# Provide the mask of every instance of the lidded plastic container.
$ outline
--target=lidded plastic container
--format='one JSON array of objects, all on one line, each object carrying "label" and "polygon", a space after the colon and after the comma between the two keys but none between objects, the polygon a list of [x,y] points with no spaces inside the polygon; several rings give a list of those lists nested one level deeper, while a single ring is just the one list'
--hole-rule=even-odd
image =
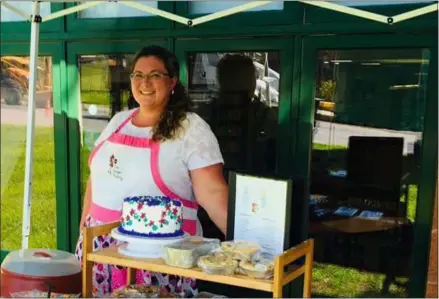
[{"label": "lidded plastic container", "polygon": [[39,290],[38,291],[50,293],[65,294],[72,294],[76,295],[81,294],[82,283],[81,276],[81,266],[75,255],[61,250],[41,249],[24,249],[10,252],[4,260],[1,266],[1,297],[14,297],[14,294]]},{"label": "lidded plastic container", "polygon": [[253,278],[262,279],[269,279],[273,277],[274,266],[274,262],[270,260],[266,259],[259,259],[261,260],[251,261],[249,260],[245,261],[241,261],[239,264],[240,270],[243,274]]},{"label": "lidded plastic container", "polygon": [[198,265],[203,271],[208,274],[219,275],[234,275],[235,271],[238,266],[238,262],[232,259],[231,256],[223,253],[217,252],[217,253],[200,257],[198,261]]},{"label": "lidded plastic container", "polygon": [[210,239],[199,237],[188,237],[181,241],[165,246],[165,260],[167,264],[173,266],[183,268],[191,268],[197,265],[198,260],[200,257],[208,254],[215,249],[219,248],[220,241],[217,239]]},{"label": "lidded plastic container", "polygon": [[159,286],[151,286],[136,284],[132,285],[120,288],[116,290],[112,293],[112,298],[158,298],[160,297],[161,289]]},{"label": "lidded plastic container", "polygon": [[260,253],[261,248],[259,244],[255,242],[242,240],[235,240],[233,241],[227,241],[221,243],[221,249],[223,252],[231,255],[233,259],[241,261],[242,260],[249,260],[253,259],[256,255]]},{"label": "lidded plastic container", "polygon": [[226,296],[214,294],[209,292],[203,292],[205,291],[198,293],[199,294],[194,297],[195,298],[227,298]]}]

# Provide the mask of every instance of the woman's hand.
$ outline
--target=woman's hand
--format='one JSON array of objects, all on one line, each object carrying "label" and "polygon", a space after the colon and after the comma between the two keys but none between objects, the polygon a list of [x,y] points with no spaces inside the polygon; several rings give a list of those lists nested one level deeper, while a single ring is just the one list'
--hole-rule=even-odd
[{"label": "woman's hand", "polygon": [[222,232],[226,235],[227,223],[228,193],[228,187],[223,176],[223,168],[221,163],[206,167],[190,171],[195,197],[197,201],[206,211],[211,219]]}]

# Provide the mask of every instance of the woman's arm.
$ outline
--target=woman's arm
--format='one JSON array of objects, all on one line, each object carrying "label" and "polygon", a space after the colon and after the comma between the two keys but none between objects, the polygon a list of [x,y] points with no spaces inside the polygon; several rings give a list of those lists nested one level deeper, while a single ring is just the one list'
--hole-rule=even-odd
[{"label": "woman's arm", "polygon": [[88,179],[88,180],[84,198],[82,213],[79,230],[80,229],[81,232],[81,228],[82,229],[84,225],[85,219],[89,211],[91,203],[91,182],[91,178]]},{"label": "woman's arm", "polygon": [[223,174],[222,164],[216,164],[214,165],[190,171],[195,197],[197,201],[206,211],[211,219],[222,232],[226,235],[227,223],[228,195],[228,187],[224,179]]}]

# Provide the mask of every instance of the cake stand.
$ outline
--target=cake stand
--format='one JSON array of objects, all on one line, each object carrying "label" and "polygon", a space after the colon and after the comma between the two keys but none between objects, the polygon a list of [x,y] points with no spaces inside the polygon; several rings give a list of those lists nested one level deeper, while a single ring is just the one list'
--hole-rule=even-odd
[{"label": "cake stand", "polygon": [[140,237],[127,235],[119,232],[117,227],[112,229],[111,236],[115,239],[126,243],[122,245],[118,248],[120,254],[134,257],[143,258],[164,258],[165,249],[164,246],[172,244],[182,240],[188,236],[187,232],[182,236],[178,237],[162,238]]}]

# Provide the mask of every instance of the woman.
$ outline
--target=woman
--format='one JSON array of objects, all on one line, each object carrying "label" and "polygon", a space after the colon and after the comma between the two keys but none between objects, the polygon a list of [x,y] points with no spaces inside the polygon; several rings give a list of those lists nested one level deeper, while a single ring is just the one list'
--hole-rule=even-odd
[{"label": "woman", "polygon": [[[143,48],[135,57],[131,77],[132,93],[140,108],[118,113],[111,120],[97,141],[96,146],[89,158],[90,176],[86,191],[80,227],[88,227],[120,220],[123,198],[130,196],[148,195],[153,196],[165,196],[182,201],[184,208],[184,216],[183,230],[192,235],[202,235],[201,225],[196,217],[196,211],[199,204],[205,209],[213,221],[224,234],[226,230],[228,189],[222,173],[223,161],[218,143],[209,126],[197,114],[189,112],[190,100],[178,78],[179,66],[176,57],[164,48],[153,46]],[[94,295],[103,296],[125,283],[126,272],[120,268],[103,265],[95,265],[93,275]],[[167,286],[171,290],[190,297],[195,290],[193,281],[138,270],[136,283],[158,284]],[[116,245],[116,241],[107,235],[94,239],[94,250]],[[82,259],[82,233],[76,251],[78,258]]]}]

